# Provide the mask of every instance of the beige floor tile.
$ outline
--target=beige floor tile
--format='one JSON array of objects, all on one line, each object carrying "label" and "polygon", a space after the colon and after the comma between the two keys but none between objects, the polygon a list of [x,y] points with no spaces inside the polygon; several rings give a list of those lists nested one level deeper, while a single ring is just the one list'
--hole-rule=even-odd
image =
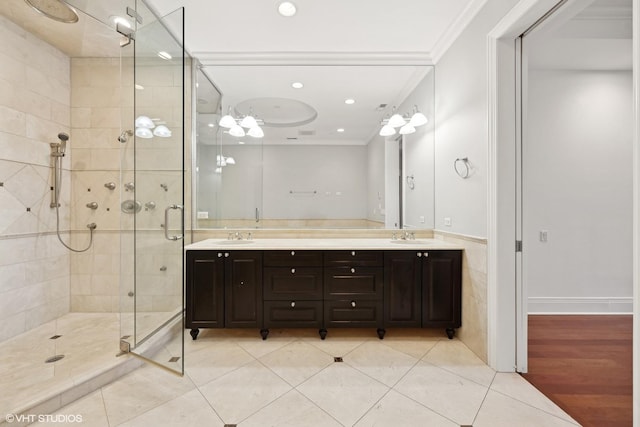
[{"label": "beige floor tile", "polygon": [[400,394],[392,390],[382,399],[359,421],[354,425],[357,427],[380,426],[425,427],[458,427],[458,425],[452,421],[445,418],[431,410]]},{"label": "beige floor tile", "polygon": [[495,375],[495,371],[489,367],[460,341],[456,340],[439,341],[424,357],[423,360],[467,379],[488,387],[491,383]]},{"label": "beige floor tile", "polygon": [[293,386],[297,386],[329,365],[334,362],[333,358],[326,353],[311,345],[302,341],[294,341],[279,349],[260,358],[260,361],[287,382]]},{"label": "beige floor tile", "polygon": [[548,413],[532,407],[519,401],[494,391],[489,391],[485,400],[473,424],[474,427],[511,427],[515,426],[522,427],[575,427],[575,424],[554,416]]},{"label": "beige floor tile", "polygon": [[578,423],[521,376],[516,373],[497,373],[491,386],[490,389],[494,391],[508,396],[555,416],[578,425]]},{"label": "beige floor tile", "polygon": [[248,338],[236,340],[237,344],[255,358],[259,358],[263,356],[279,349],[296,340],[291,336],[270,337],[266,340],[262,340],[255,330],[256,336]]},{"label": "beige floor tile", "polygon": [[386,386],[343,363],[334,363],[296,388],[313,402],[340,422],[345,425],[351,426],[361,417],[390,389]]},{"label": "beige floor tile", "polygon": [[103,388],[103,396],[109,420],[110,425],[118,425],[191,390],[196,386],[188,377],[180,377],[152,365],[145,365],[134,372]]},{"label": "beige floor tile", "polygon": [[263,427],[267,426],[290,427],[341,427],[342,425],[325,412],[316,406],[300,393],[295,390],[292,390],[239,424],[239,427]]},{"label": "beige floor tile", "polygon": [[228,424],[236,424],[264,407],[293,388],[258,361],[254,361],[200,387],[201,392],[224,422]]},{"label": "beige floor tile", "polygon": [[471,425],[486,394],[487,388],[423,361],[421,361],[396,385],[395,390],[431,409],[441,415],[461,425]]},{"label": "beige floor tile", "polygon": [[323,351],[333,357],[342,357],[352,351],[360,345],[367,341],[371,340],[374,338],[365,337],[361,334],[360,336],[351,336],[348,334],[351,330],[330,330],[325,340],[321,340],[317,338],[307,338],[305,341]]},{"label": "beige floor tile", "polygon": [[386,336],[382,342],[389,347],[406,354],[415,358],[420,359],[428,353],[428,352],[441,340],[429,337],[424,338],[422,337],[404,337],[400,336],[396,337],[392,336]]},{"label": "beige floor tile", "polygon": [[43,422],[35,422],[32,426],[42,426],[53,427],[63,425],[82,425],[96,427],[109,427],[109,424],[102,396],[101,390],[98,390],[64,407],[52,414],[56,418]]},{"label": "beige floor tile", "polygon": [[392,388],[419,360],[406,354],[395,350],[382,343],[381,341],[368,341],[358,347],[344,357],[344,362],[373,378]]},{"label": "beige floor tile", "polygon": [[214,427],[223,427],[224,423],[211,407],[205,398],[201,395],[200,391],[196,389],[174,399],[150,410],[120,425],[124,427],[170,426],[191,427],[199,427],[203,426]]},{"label": "beige floor tile", "polygon": [[239,346],[232,342],[223,341],[200,349],[185,356],[185,372],[193,381],[198,386],[203,385],[245,365],[254,361],[255,359]]}]

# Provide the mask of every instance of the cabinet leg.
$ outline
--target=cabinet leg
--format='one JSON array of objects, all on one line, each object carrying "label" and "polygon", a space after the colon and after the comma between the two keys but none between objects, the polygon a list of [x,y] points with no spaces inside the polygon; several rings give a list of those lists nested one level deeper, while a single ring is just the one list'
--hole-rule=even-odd
[{"label": "cabinet leg", "polygon": [[190,335],[191,335],[193,340],[196,340],[199,333],[199,329],[197,328],[195,328],[190,330]]},{"label": "cabinet leg", "polygon": [[386,333],[386,330],[383,328],[378,328],[377,331],[378,338],[382,340],[384,337]]},{"label": "cabinet leg", "polygon": [[453,339],[453,338],[455,334],[455,330],[452,328],[447,328],[446,331],[446,333],[449,339]]},{"label": "cabinet leg", "polygon": [[319,333],[321,340],[325,340],[325,339],[327,335],[327,330],[323,328],[324,329],[319,329]]},{"label": "cabinet leg", "polygon": [[261,329],[260,332],[260,334],[262,338],[262,340],[266,340],[269,333],[269,329]]}]

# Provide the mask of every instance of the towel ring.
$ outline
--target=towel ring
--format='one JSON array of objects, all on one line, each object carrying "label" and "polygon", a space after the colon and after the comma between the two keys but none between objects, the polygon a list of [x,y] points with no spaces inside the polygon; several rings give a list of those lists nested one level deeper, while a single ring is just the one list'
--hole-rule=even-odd
[{"label": "towel ring", "polygon": [[[455,171],[461,178],[466,179],[469,177],[470,173],[470,167],[469,162],[467,157],[463,157],[465,158],[457,158],[454,162],[454,169]],[[458,162],[462,162],[464,169],[458,167]]]}]

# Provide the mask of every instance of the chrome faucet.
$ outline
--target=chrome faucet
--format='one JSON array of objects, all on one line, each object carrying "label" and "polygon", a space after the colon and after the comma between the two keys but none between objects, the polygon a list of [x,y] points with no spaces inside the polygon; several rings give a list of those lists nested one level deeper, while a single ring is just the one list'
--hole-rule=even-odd
[{"label": "chrome faucet", "polygon": [[404,240],[415,240],[415,236],[414,232],[410,232],[406,230],[402,230],[402,231],[400,234],[399,239]]}]

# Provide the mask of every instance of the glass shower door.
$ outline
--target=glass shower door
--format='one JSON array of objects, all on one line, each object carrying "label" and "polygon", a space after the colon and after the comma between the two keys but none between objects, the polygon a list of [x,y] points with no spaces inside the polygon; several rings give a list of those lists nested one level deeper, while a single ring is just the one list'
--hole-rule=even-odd
[{"label": "glass shower door", "polygon": [[131,352],[178,373],[183,374],[183,268],[185,183],[184,179],[185,103],[185,53],[183,47],[183,8],[158,20],[142,1],[136,1],[137,25],[132,39],[133,57],[128,71],[132,74],[133,111],[130,117],[133,143],[123,153],[122,179],[125,184],[123,195],[123,227],[125,236],[122,240],[123,264],[123,292],[121,296],[123,336]]}]

